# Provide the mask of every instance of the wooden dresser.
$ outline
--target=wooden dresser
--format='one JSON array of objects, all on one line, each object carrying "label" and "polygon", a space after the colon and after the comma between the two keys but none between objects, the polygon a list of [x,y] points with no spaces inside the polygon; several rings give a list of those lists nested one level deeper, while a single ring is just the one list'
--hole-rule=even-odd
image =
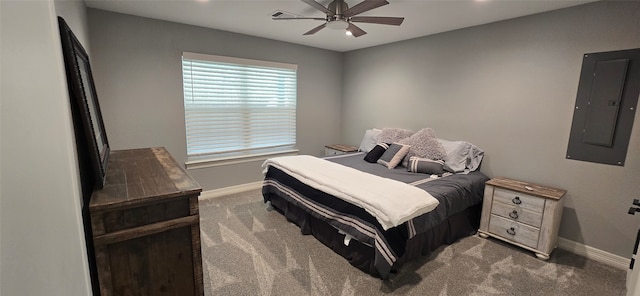
[{"label": "wooden dresser", "polygon": [[164,148],[146,148],[139,149],[111,151],[104,188],[93,192],[89,207],[100,290],[101,295],[203,295],[202,265],[200,239],[198,197],[202,190],[198,183],[186,172]]},{"label": "wooden dresser", "polygon": [[558,231],[563,209],[563,196],[567,194],[565,190],[499,177],[490,180],[486,183],[483,204],[479,235],[484,238],[491,236],[535,252],[537,257],[544,260],[549,259],[550,254],[556,246]]}]

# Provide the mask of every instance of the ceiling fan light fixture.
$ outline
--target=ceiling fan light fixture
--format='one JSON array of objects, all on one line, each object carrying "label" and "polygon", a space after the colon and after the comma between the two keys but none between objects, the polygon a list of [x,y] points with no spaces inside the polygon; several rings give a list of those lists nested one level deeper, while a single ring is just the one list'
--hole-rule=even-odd
[{"label": "ceiling fan light fixture", "polygon": [[345,34],[348,36],[353,36],[353,33],[350,31],[348,30],[347,29]]},{"label": "ceiling fan light fixture", "polygon": [[344,20],[336,20],[328,22],[326,26],[331,29],[338,30],[344,30],[348,28],[349,26],[348,22]]}]

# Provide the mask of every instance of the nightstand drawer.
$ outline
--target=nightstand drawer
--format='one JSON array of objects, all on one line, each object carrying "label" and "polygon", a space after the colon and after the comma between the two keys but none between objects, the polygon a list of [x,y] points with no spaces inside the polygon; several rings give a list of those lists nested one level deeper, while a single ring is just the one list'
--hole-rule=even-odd
[{"label": "nightstand drawer", "polygon": [[325,156],[340,155],[347,153],[342,151],[332,149],[330,148],[326,148],[325,146]]},{"label": "nightstand drawer", "polygon": [[539,228],[542,222],[542,213],[530,211],[518,206],[513,204],[504,204],[504,203],[495,201],[492,206],[491,213],[511,220],[527,224]]},{"label": "nightstand drawer", "polygon": [[496,188],[493,197],[494,201],[498,201],[506,204],[510,204],[521,208],[540,213],[544,212],[544,205],[546,199],[510,190],[506,190],[501,188]]},{"label": "nightstand drawer", "polygon": [[534,227],[529,226],[522,223],[515,222],[496,215],[491,215],[489,226],[489,232],[496,235],[532,248],[538,248],[539,229]]}]

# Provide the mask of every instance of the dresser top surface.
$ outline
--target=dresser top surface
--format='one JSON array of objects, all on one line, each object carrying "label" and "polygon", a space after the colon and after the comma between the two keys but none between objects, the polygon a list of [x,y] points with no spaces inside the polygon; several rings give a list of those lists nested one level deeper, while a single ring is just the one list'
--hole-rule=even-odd
[{"label": "dresser top surface", "polygon": [[559,189],[537,184],[521,181],[511,179],[502,177],[496,177],[486,182],[487,185],[491,185],[524,193],[536,196],[558,200],[562,198],[566,193],[567,191],[563,189]]},{"label": "dresser top surface", "polygon": [[159,199],[184,196],[201,192],[201,187],[176,161],[164,147],[124,150],[117,150],[110,153],[106,176],[106,181],[104,187],[93,192],[89,206],[92,211],[99,210],[115,206],[121,206],[142,204],[154,202]]}]

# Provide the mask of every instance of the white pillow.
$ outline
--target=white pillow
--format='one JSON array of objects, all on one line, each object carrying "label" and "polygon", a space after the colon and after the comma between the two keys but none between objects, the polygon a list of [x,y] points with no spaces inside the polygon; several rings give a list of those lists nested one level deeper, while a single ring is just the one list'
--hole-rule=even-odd
[{"label": "white pillow", "polygon": [[372,128],[374,129],[370,129],[366,130],[360,145],[358,150],[367,153],[376,146],[379,137],[382,131],[383,130]]}]

